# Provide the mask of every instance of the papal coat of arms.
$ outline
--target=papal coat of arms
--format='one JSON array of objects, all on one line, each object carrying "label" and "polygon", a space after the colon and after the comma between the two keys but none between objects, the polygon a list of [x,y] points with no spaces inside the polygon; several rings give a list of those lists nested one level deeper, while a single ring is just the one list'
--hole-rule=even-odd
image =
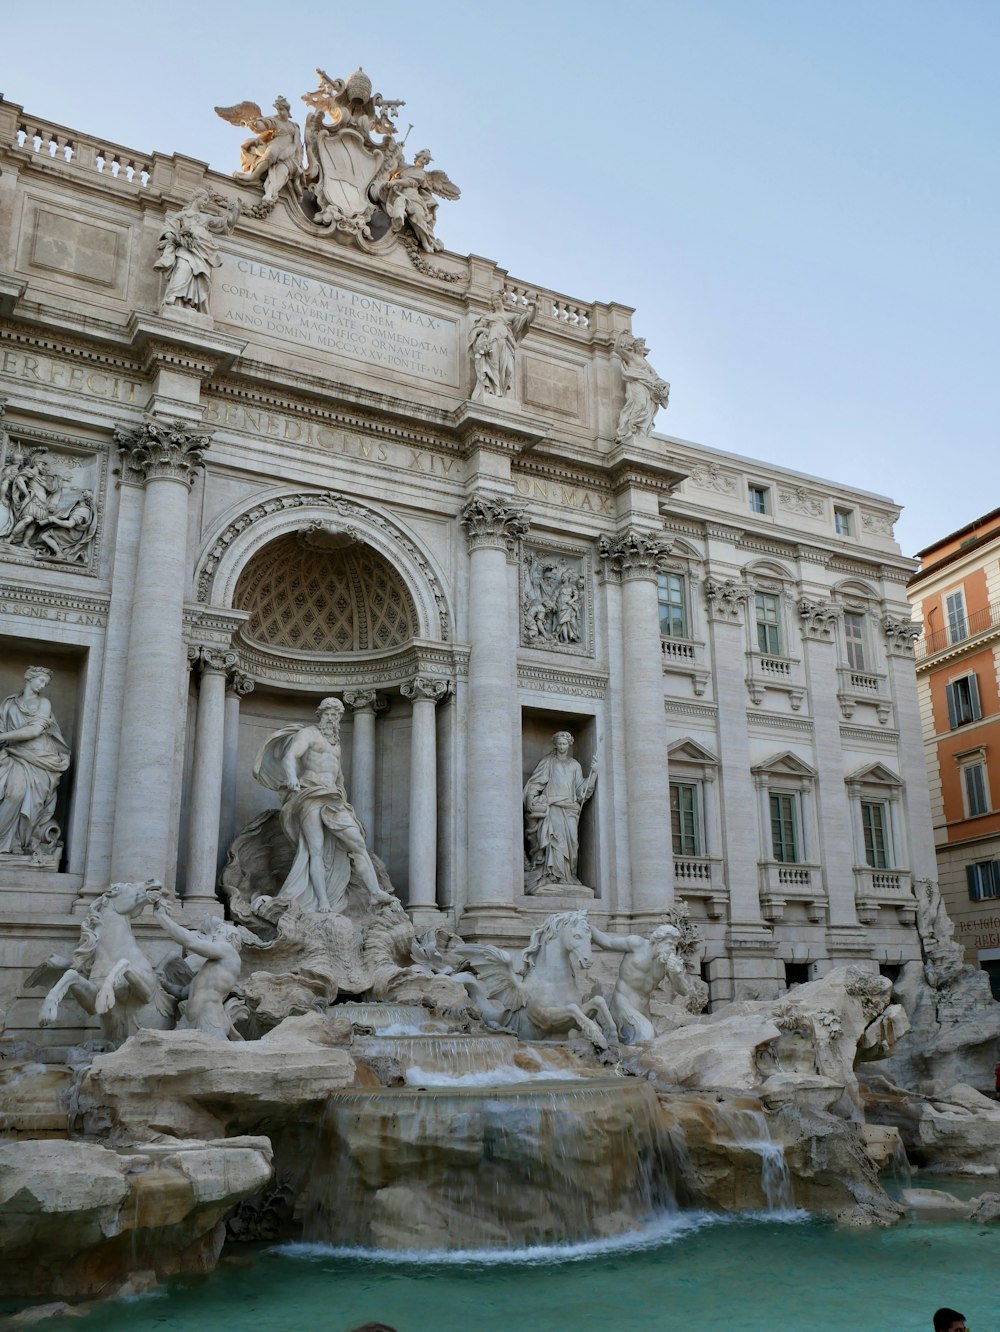
[{"label": "papal coat of arms", "polygon": [[265,218],[283,194],[292,204],[301,221],[318,231],[366,247],[394,235],[408,246],[432,253],[443,248],[435,233],[438,199],[457,200],[461,193],[443,171],[429,169],[431,154],[424,148],[407,164],[403,142],[398,142],[395,115],[404,103],[373,92],[370,79],[360,67],[347,80],[335,79],[318,69],[319,87],[301,98],[310,107],[303,129],[291,118],[290,104],[281,96],[274,101],[275,115],[266,117],[254,101],[214,109],[225,120],[253,131],[241,147],[241,168],[233,177],[244,184],[262,183],[263,197],[245,212]]}]

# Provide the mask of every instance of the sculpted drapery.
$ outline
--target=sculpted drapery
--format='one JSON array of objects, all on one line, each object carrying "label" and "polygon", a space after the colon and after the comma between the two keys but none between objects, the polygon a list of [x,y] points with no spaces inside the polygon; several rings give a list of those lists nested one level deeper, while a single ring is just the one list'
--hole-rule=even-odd
[{"label": "sculpted drapery", "polygon": [[568,732],[559,732],[553,736],[552,749],[539,761],[524,788],[523,797],[528,858],[525,879],[526,890],[531,893],[544,884],[580,884],[577,874],[579,854],[579,820],[583,805],[593,794],[597,779],[595,758],[589,774],[585,778],[579,763],[568,754],[573,739]]},{"label": "sculpted drapery", "polygon": [[52,845],[55,836],[51,833],[59,780],[70,764],[70,751],[51,712],[51,704],[40,693],[51,681],[51,674],[43,667],[30,667],[25,675],[25,684],[19,694],[10,696],[0,703],[0,854],[31,855]]}]

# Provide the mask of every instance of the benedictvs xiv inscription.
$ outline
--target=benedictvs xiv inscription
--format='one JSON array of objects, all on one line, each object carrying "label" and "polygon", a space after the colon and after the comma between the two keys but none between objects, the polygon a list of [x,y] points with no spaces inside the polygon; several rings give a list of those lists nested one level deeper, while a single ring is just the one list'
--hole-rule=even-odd
[{"label": "benedictvs xiv inscription", "polygon": [[400,373],[452,386],[458,386],[458,336],[456,322],[378,297],[235,256],[224,254],[214,306],[215,319],[324,353],[365,363],[374,369]]}]

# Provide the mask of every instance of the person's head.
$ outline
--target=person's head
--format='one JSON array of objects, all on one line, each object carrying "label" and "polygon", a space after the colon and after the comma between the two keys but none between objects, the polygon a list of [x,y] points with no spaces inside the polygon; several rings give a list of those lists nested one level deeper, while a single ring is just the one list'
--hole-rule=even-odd
[{"label": "person's head", "polygon": [[557,731],[552,738],[552,746],[556,753],[564,757],[569,751],[573,743],[573,737],[568,731]]},{"label": "person's head", "polygon": [[680,931],[668,923],[655,928],[650,937],[650,942],[653,946],[655,956],[663,963],[676,954],[680,939]]},{"label": "person's head", "polygon": [[321,701],[317,709],[319,730],[326,736],[339,736],[340,725],[344,709],[343,703],[335,697],[328,697]]},{"label": "person's head", "polygon": [[934,1332],[967,1332],[966,1320],[964,1315],[951,1308],[944,1307],[937,1310],[933,1316],[933,1324]]},{"label": "person's head", "polygon": [[40,666],[29,666],[24,674],[25,681],[29,684],[33,691],[37,692],[47,687],[51,681],[51,673],[47,668]]},{"label": "person's head", "polygon": [[430,151],[426,148],[418,151],[414,158],[414,165],[425,167],[431,162],[432,158]]}]

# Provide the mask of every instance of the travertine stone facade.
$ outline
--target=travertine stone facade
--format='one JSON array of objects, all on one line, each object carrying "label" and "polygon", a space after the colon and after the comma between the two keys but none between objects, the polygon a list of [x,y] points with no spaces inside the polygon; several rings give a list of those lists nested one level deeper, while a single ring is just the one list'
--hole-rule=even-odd
[{"label": "travertine stone facade", "polygon": [[[769,993],[849,959],[892,966],[919,956],[911,881],[935,873],[904,586],[912,567],[893,540],[890,500],[649,431],[668,394],[624,305],[585,302],[512,279],[491,261],[438,249],[456,188],[419,153],[395,187],[374,175],[352,211],[332,183],[339,169],[334,130],[391,139],[392,117],[346,125],[333,82],[314,93],[304,141],[284,111],[242,118],[275,133],[249,154],[236,182],[185,156],[142,155],[47,123],[0,102],[0,391],[5,472],[18,503],[0,509],[0,698],[19,695],[29,665],[51,672],[46,695],[73,758],[57,789],[58,864],[0,852],[0,1001],[11,1029],[33,1027],[38,996],[25,997],[23,977],[51,952],[71,948],[83,908],[113,880],[160,877],[180,894],[182,920],[220,909],[213,881],[233,835],[278,796],[252,779],[254,755],[276,729],[313,715],[320,698],[340,698],[345,779],[369,845],[420,922],[448,921],[467,937],[517,944],[562,898],[526,892],[523,787],[559,731],[572,734],[574,761],[600,776],[579,809],[577,874],[596,925],[648,929],[677,895],[700,922],[713,998]],[[206,229],[199,272],[177,218],[194,198]],[[301,194],[303,150],[323,166],[323,197]],[[865,859],[877,806],[884,864]]]}]

